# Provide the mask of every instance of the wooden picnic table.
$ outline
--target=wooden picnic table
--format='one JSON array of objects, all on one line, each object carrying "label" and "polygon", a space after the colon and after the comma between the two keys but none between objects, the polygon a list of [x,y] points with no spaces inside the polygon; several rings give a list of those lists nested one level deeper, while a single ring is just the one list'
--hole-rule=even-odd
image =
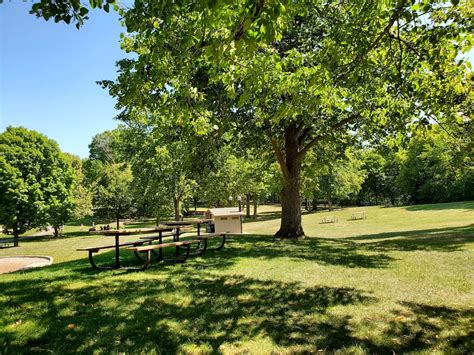
[{"label": "wooden picnic table", "polygon": [[170,226],[159,226],[155,227],[136,229],[125,229],[105,230],[96,232],[95,234],[100,234],[106,236],[115,236],[115,263],[112,268],[115,269],[119,269],[122,267],[120,263],[120,255],[119,251],[120,247],[120,236],[132,235],[141,234],[155,233],[159,233],[159,239],[160,245],[162,242],[162,233],[164,232],[173,231],[174,227]]},{"label": "wooden picnic table", "polygon": [[177,235],[176,239],[179,240],[179,229],[182,227],[188,226],[197,225],[197,235],[199,236],[201,235],[200,231],[202,223],[203,224],[205,224],[212,221],[212,219],[191,219],[193,220],[179,221],[170,221],[162,222],[163,225],[176,227],[175,228],[177,229],[176,237]]}]

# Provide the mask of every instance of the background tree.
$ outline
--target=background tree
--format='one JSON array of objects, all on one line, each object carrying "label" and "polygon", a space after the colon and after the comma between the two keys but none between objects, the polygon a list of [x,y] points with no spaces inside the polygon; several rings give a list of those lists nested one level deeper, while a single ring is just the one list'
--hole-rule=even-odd
[{"label": "background tree", "polygon": [[363,163],[362,167],[365,171],[367,175],[362,185],[359,197],[370,204],[375,203],[375,205],[379,204],[386,195],[387,183],[387,178],[385,172],[385,167],[387,163],[383,156],[372,150],[366,150],[363,155]]},{"label": "background tree", "polygon": [[457,142],[438,127],[435,126],[432,130],[418,133],[410,142],[402,155],[400,173],[397,179],[399,186],[413,203],[432,203],[473,199],[474,177],[471,151],[462,149]]},{"label": "background tree", "polygon": [[18,247],[18,236],[31,228],[51,223],[55,229],[56,236],[60,226],[69,219],[73,210],[73,174],[66,159],[60,151],[57,143],[36,132],[21,128],[8,127],[0,136],[0,222],[7,228],[13,230],[14,240],[14,245]]},{"label": "background tree", "polygon": [[316,200],[321,199],[326,201],[331,212],[334,202],[352,198],[358,194],[364,181],[366,174],[362,167],[360,156],[350,149],[346,149],[344,152],[340,153],[325,147],[326,154],[311,152],[305,162],[303,176],[303,194]]},{"label": "background tree", "polygon": [[128,126],[121,129],[124,154],[131,165],[137,186],[143,197],[142,201],[149,206],[153,206],[153,212],[158,219],[163,213],[169,210],[168,206],[172,205],[174,218],[180,220],[182,213],[183,203],[192,199],[196,185],[196,179],[206,160],[205,151],[206,142],[200,136],[185,128],[154,127],[146,124],[138,124],[132,123]]},{"label": "background tree", "polygon": [[102,178],[97,183],[93,201],[95,214],[104,218],[115,218],[117,230],[120,226],[120,219],[130,217],[133,213],[135,209],[134,199],[132,185],[133,178],[130,166],[119,164],[108,164],[104,166]]},{"label": "background tree", "polygon": [[72,219],[77,220],[81,219],[85,217],[93,215],[92,204],[92,192],[85,184],[85,179],[82,160],[77,156],[68,153],[64,153],[74,173],[75,178],[74,181],[73,195],[74,201],[74,210],[72,214]]},{"label": "background tree", "polygon": [[116,163],[120,161],[120,147],[121,143],[119,130],[115,129],[116,130],[107,131],[97,134],[93,137],[91,142],[89,145],[89,159],[101,161],[103,163]]}]

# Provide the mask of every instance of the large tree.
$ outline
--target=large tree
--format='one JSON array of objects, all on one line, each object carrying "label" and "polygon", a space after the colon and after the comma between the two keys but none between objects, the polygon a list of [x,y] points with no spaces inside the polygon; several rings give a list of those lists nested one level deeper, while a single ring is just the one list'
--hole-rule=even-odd
[{"label": "large tree", "polygon": [[[139,119],[138,111],[175,124],[229,126],[229,119],[235,122],[231,129],[243,128],[242,133],[259,134],[261,147],[271,147],[280,166],[283,178],[281,227],[277,235],[284,238],[298,237],[304,234],[301,222],[300,200],[301,168],[305,156],[318,142],[335,141],[349,130],[359,131],[367,137],[383,136],[434,120],[459,120],[460,113],[466,112],[466,99],[469,95],[470,71],[458,54],[471,48],[472,10],[466,2],[392,0],[384,2],[307,0],[298,2],[264,1],[233,2],[214,9],[194,2],[166,7],[160,2],[140,1],[123,14],[128,34],[124,36],[122,45],[125,50],[136,53],[136,58],[119,61],[119,76],[116,82],[102,82],[118,100],[118,107],[124,110],[127,119]],[[210,87],[215,88],[234,103],[225,106],[208,92]],[[241,9],[246,6],[250,16],[242,16]],[[278,20],[273,25],[268,23],[269,18]],[[239,23],[232,32],[230,23]]]},{"label": "large tree", "polygon": [[20,128],[9,127],[0,136],[0,222],[7,228],[13,230],[14,240],[14,245],[18,247],[18,236],[30,228],[44,225],[48,223],[52,224],[57,235],[60,226],[70,217],[73,210],[73,173],[66,158],[59,149],[58,144],[38,132]]}]

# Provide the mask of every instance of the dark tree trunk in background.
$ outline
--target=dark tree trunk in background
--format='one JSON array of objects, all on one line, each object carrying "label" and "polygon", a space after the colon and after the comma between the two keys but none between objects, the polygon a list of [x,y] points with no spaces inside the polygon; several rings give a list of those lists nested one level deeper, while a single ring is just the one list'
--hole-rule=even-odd
[{"label": "dark tree trunk in background", "polygon": [[116,216],[116,229],[119,230],[120,228],[120,214],[117,213]]},{"label": "dark tree trunk in background", "polygon": [[173,200],[174,206],[174,210],[175,220],[178,221],[180,220],[180,201],[179,197],[174,197]]},{"label": "dark tree trunk in background", "polygon": [[248,193],[246,195],[246,218],[250,218],[251,217],[250,214],[250,203],[251,195],[252,194]]},{"label": "dark tree trunk in background", "polygon": [[17,227],[15,227],[17,226],[13,227],[13,231],[14,239],[13,237],[14,243],[14,247],[18,247],[19,245],[19,231]]},{"label": "dark tree trunk in background", "polygon": [[315,197],[312,201],[312,209],[313,211],[317,211],[317,200]]},{"label": "dark tree trunk in background", "polygon": [[256,199],[254,197],[253,202],[253,219],[256,219],[257,217],[257,208],[258,204]]},{"label": "dark tree trunk in background", "polygon": [[300,145],[299,140],[299,135],[300,131],[295,124],[288,126],[285,130],[285,137],[284,154],[281,150],[276,152],[283,174],[283,186],[281,194],[281,202],[282,210],[281,225],[279,230],[275,236],[281,238],[297,238],[305,235],[302,226],[300,189],[301,177],[301,166],[302,158],[299,152]]},{"label": "dark tree trunk in background", "polygon": [[53,226],[54,232],[54,237],[56,237],[56,239],[59,235],[59,227],[57,226]]}]

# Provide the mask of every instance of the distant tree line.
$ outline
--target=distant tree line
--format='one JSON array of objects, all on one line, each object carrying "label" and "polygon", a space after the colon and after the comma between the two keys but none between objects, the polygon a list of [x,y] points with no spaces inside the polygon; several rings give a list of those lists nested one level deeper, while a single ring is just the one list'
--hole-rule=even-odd
[{"label": "distant tree line", "polygon": [[[97,134],[89,145],[89,157],[83,159],[60,151],[56,143],[37,132],[21,128],[8,127],[0,136],[0,224],[13,233],[16,246],[20,235],[30,228],[52,226],[57,237],[66,222],[89,216],[118,223],[121,218],[155,217],[158,222],[165,217],[178,219],[200,206],[236,206],[239,198],[247,217],[256,217],[259,204],[265,202],[278,203],[282,185],[281,172],[272,155],[243,144],[239,140],[216,131],[213,138],[187,135],[183,132],[153,132],[144,127],[121,126],[117,129]],[[331,210],[334,205],[395,205],[444,202],[474,199],[474,171],[470,136],[447,131],[438,125],[431,125],[429,129],[418,131],[398,142],[389,139],[370,144],[359,137],[347,136],[344,141],[315,145],[303,164],[301,191],[304,209],[316,210],[321,203]]]}]

